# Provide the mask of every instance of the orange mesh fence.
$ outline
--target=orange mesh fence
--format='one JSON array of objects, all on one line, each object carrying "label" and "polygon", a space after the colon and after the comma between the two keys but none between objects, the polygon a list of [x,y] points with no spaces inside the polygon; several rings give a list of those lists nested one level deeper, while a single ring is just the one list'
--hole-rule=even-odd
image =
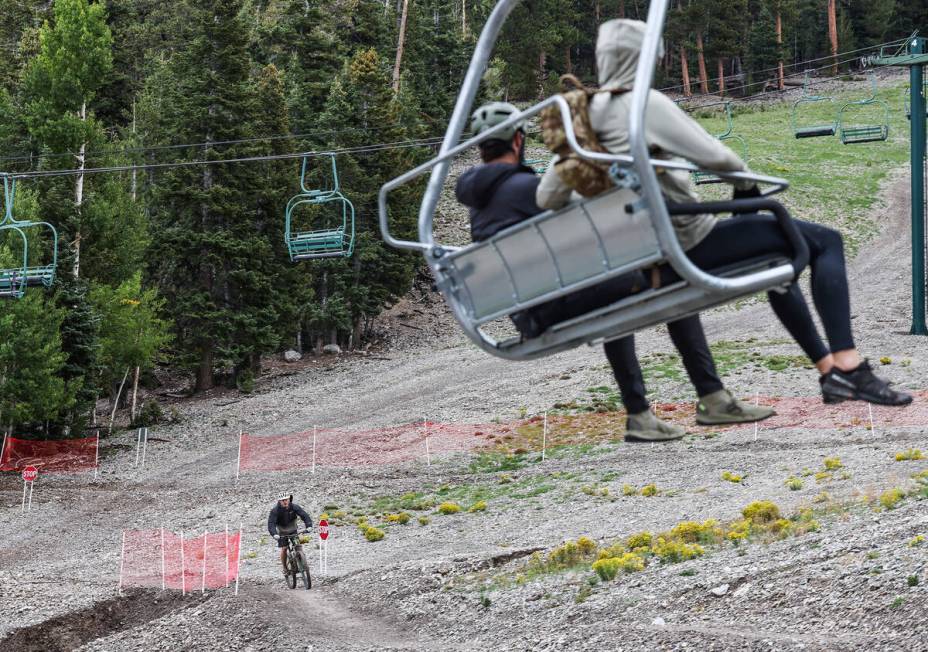
[{"label": "orange mesh fence", "polygon": [[38,467],[40,473],[57,472],[74,472],[94,469],[97,465],[97,437],[63,440],[28,440],[6,437],[0,457],[0,471],[18,471],[30,466]]},{"label": "orange mesh fence", "polygon": [[325,466],[359,466],[367,464],[388,464],[426,458],[431,455],[470,450],[483,442],[477,438],[486,434],[508,432],[513,425],[461,424],[428,423],[419,422],[404,425],[359,431],[339,429],[320,429],[286,435],[260,436],[245,434],[241,435],[239,470],[244,471],[254,470],[273,471],[308,468],[314,464]]},{"label": "orange mesh fence", "polygon": [[120,572],[120,587],[143,587],[166,588],[184,591],[198,591],[225,587],[236,581],[238,574],[240,533],[216,532],[186,538],[169,531],[157,529],[153,530],[128,530],[123,532],[123,544]]}]

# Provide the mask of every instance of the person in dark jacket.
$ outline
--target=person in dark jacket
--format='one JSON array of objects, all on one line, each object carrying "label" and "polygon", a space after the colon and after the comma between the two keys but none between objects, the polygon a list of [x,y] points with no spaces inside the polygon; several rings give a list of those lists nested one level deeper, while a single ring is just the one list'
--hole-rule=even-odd
[{"label": "person in dark jacket", "polygon": [[277,538],[281,562],[285,575],[287,574],[286,559],[286,539],[284,535],[291,535],[296,534],[298,529],[297,518],[301,518],[308,530],[312,529],[312,519],[302,508],[293,502],[291,494],[280,494],[275,505],[270,511],[267,524],[268,531],[272,537]]},{"label": "person in dark jacket", "polygon": [[[457,201],[469,207],[472,239],[477,242],[487,239],[499,231],[543,212],[536,204],[535,195],[540,180],[532,169],[524,165],[524,128],[516,126],[496,138],[483,141],[479,146],[483,164],[468,170],[459,178],[456,188]],[[746,423],[760,420],[775,414],[772,409],[746,403],[734,398],[719,379],[698,315],[668,323],[668,331],[699,397],[697,404],[697,422],[703,424]],[[685,435],[684,429],[659,419],[652,411],[647,400],[643,376],[635,350],[634,335],[604,343],[604,349],[620,391],[627,412],[626,441],[672,441]],[[605,306],[646,287],[644,276],[639,270],[513,315],[512,320],[524,337],[535,337],[552,325]],[[519,110],[512,105],[500,101],[480,107],[472,116],[471,129],[475,135],[500,124]]]}]

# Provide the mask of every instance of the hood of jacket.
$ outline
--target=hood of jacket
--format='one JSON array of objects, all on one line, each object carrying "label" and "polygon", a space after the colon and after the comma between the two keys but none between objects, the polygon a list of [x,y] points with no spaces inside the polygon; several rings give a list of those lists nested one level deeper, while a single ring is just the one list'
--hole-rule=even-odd
[{"label": "hood of jacket", "polygon": [[519,172],[528,172],[534,175],[534,171],[522,165],[503,163],[489,163],[474,167],[466,171],[460,176],[456,185],[456,197],[461,204],[479,210],[485,208],[493,198],[496,190],[506,179]]},{"label": "hood of jacket", "polygon": [[[618,87],[632,89],[646,28],[646,22],[626,19],[618,19],[605,22],[599,28],[596,46],[596,55],[599,87],[605,90]],[[663,57],[663,41],[659,48],[658,58]]]}]

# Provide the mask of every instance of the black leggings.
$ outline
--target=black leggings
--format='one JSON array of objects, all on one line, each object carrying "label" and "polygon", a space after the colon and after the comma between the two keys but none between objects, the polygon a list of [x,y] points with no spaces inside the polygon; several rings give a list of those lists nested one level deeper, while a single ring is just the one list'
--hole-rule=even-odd
[{"label": "black leggings", "polygon": [[[832,352],[855,348],[850,321],[850,305],[842,238],[838,231],[813,223],[795,220],[798,228],[808,244],[810,252],[811,290],[816,309],[823,324],[830,348],[825,346],[815,326],[806,301],[797,283],[791,284],[785,293],[770,291],[768,297],[772,308],[783,325],[812,361],[817,362]],[[686,253],[700,269],[709,270],[738,262],[744,259],[771,253],[780,253],[788,257],[792,255],[792,251],[774,216],[765,214],[747,214],[720,221],[703,241]],[[664,282],[675,280],[676,276],[672,271],[665,275]]]},{"label": "black leggings", "polygon": [[[673,343],[681,355],[684,366],[699,397],[724,389],[718,376],[710,350],[698,314],[666,324]],[[643,376],[635,350],[634,334],[605,343],[604,349],[619,388],[626,411],[630,414],[637,414],[649,410]]]}]

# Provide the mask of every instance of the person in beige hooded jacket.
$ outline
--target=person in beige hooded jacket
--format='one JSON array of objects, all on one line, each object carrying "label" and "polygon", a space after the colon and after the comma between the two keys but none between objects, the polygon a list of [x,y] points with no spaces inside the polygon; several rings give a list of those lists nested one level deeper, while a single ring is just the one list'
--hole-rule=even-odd
[{"label": "person in beige hooded jacket", "polygon": [[[819,378],[824,401],[863,400],[892,406],[911,403],[911,395],[891,389],[889,383],[873,374],[868,362],[859,356],[851,331],[850,306],[842,239],[838,232],[818,224],[794,220],[810,249],[811,287],[816,306],[828,337],[830,349],[821,339],[798,283],[791,284],[785,293],[771,292],[767,295],[777,317],[823,375]],[[711,214],[677,215],[672,217],[678,240],[694,264],[707,271],[760,255],[777,254],[791,256],[793,251],[772,215],[752,214],[721,220]],[[649,93],[645,117],[645,137],[653,159],[683,159],[710,171],[748,171],[744,161],[700,126],[664,94],[652,89]],[[646,26],[644,22],[620,19],[601,24],[595,49],[600,90],[632,89]],[[595,94],[589,105],[590,122],[601,144],[611,153],[630,154],[628,127],[632,93],[601,93]],[[573,191],[558,176],[554,159],[536,190],[536,204],[545,209],[558,209],[572,199]],[[699,201],[687,171],[665,169],[658,177],[665,199],[672,204]],[[752,182],[740,182],[735,185],[735,198],[760,196],[759,189]],[[662,282],[672,282],[679,277],[666,265],[661,271]]]}]

